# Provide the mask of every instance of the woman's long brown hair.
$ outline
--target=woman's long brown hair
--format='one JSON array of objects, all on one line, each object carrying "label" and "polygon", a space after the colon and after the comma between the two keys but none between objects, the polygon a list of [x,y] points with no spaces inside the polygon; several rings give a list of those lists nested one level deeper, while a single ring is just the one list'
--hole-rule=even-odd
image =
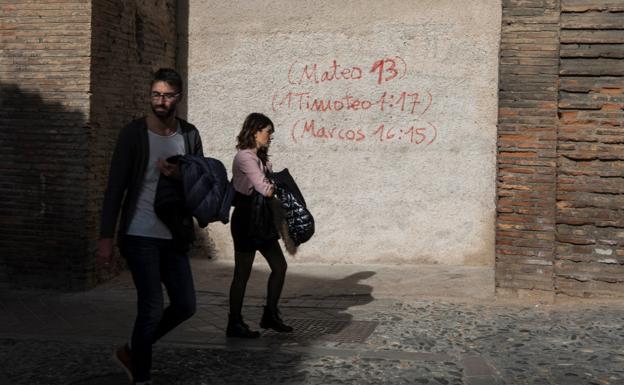
[{"label": "woman's long brown hair", "polygon": [[[236,148],[240,150],[245,149],[256,148],[255,133],[268,126],[270,126],[270,133],[273,133],[274,129],[273,122],[266,116],[260,113],[251,113],[246,117],[241,130],[237,137],[237,143]],[[257,154],[258,158],[266,165],[269,157],[268,152],[268,148],[262,148],[258,149]]]}]

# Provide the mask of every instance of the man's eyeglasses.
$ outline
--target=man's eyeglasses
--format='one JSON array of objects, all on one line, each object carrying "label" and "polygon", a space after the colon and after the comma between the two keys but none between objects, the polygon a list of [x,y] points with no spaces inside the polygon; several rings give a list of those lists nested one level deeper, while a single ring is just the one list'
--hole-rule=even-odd
[{"label": "man's eyeglasses", "polygon": [[181,93],[164,93],[152,92],[150,95],[152,100],[158,100],[162,98],[167,101],[171,101],[177,97]]}]

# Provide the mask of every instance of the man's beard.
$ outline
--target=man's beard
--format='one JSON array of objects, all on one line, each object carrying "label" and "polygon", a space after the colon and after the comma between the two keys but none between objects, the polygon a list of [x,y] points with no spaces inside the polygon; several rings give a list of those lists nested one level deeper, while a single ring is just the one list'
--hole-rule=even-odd
[{"label": "man's beard", "polygon": [[[167,118],[171,116],[175,113],[175,106],[172,106],[168,108],[164,106],[160,105],[161,106],[156,106],[152,105],[152,110],[155,115],[160,118]],[[159,110],[156,108],[158,107],[162,108]]]}]

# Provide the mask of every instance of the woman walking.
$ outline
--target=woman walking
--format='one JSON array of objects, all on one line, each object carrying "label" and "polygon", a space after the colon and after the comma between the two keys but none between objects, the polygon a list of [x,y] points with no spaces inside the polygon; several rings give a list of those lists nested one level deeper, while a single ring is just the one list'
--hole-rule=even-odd
[{"label": "woman walking", "polygon": [[286,325],[280,317],[278,303],[284,283],[287,265],[276,235],[260,241],[251,227],[252,203],[254,191],[268,198],[272,197],[275,189],[273,184],[266,178],[266,172],[272,172],[268,151],[274,129],[273,124],[269,118],[259,113],[251,113],[245,120],[237,139],[237,153],[233,162],[233,184],[236,192],[235,207],[231,221],[231,230],[235,253],[235,266],[233,279],[231,285],[229,302],[230,310],[226,335],[230,337],[249,338],[257,338],[261,334],[257,331],[251,330],[243,320],[241,313],[246,287],[251,272],[256,251],[260,251],[269,264],[271,271],[268,282],[266,304],[260,325],[264,329],[272,329],[278,332],[289,332],[293,330],[291,326]]}]

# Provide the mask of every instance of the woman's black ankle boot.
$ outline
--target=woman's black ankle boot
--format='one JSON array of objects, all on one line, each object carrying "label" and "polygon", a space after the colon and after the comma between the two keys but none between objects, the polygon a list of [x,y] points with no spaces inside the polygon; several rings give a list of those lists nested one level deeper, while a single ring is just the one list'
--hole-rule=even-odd
[{"label": "woman's black ankle boot", "polygon": [[272,329],[277,332],[292,332],[293,328],[285,324],[279,315],[279,311],[276,307],[273,311],[266,306],[265,305],[263,315],[260,323],[260,327],[266,329]]},{"label": "woman's black ankle boot", "polygon": [[261,335],[258,331],[254,331],[250,330],[248,325],[244,322],[240,314],[228,314],[228,323],[227,327],[226,332],[227,337],[246,338],[257,338]]}]

